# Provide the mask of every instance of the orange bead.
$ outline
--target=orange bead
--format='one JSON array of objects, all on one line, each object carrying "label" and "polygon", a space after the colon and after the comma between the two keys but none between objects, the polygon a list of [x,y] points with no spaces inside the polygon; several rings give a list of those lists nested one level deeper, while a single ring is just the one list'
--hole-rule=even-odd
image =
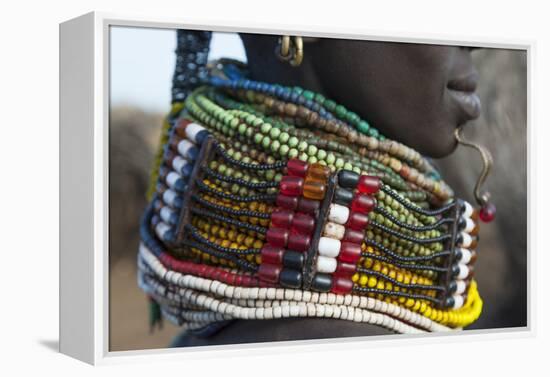
[{"label": "orange bead", "polygon": [[310,177],[315,179],[324,183],[327,182],[331,172],[329,168],[326,166],[322,165],[318,163],[314,163],[309,166],[307,173],[307,175],[308,179]]},{"label": "orange bead", "polygon": [[307,178],[305,182],[303,188],[303,196],[308,199],[318,200],[322,200],[324,198],[326,191],[326,185],[323,183],[316,180],[311,179]]}]

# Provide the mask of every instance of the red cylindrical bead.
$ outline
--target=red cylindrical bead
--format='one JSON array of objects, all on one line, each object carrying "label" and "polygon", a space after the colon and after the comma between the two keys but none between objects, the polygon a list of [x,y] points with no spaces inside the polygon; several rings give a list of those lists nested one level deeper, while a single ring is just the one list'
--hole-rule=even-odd
[{"label": "red cylindrical bead", "polygon": [[351,203],[351,210],[355,212],[364,213],[362,214],[367,214],[372,211],[375,205],[375,200],[370,196],[365,194],[357,193],[354,197]]},{"label": "red cylindrical bead", "polygon": [[358,244],[362,244],[364,237],[364,232],[352,229],[353,228],[346,228],[342,241],[345,241],[354,243]]},{"label": "red cylindrical bead", "polygon": [[304,179],[299,177],[291,176],[283,176],[280,182],[280,193],[291,196],[299,196],[302,194],[304,183]]},{"label": "red cylindrical bead", "polygon": [[379,190],[381,186],[381,181],[379,177],[366,175],[361,175],[358,182],[357,189],[362,193],[369,194],[373,194],[379,191]]},{"label": "red cylindrical bead", "polygon": [[287,209],[279,208],[275,208],[271,215],[271,227],[285,228],[285,229],[290,227],[292,223],[294,215],[294,212]]},{"label": "red cylindrical bead", "polygon": [[300,233],[310,235],[313,231],[315,227],[315,222],[314,218],[310,215],[303,213],[295,213],[292,222],[291,228],[291,232]]},{"label": "red cylindrical bead", "polygon": [[353,285],[353,281],[348,278],[339,277],[334,279],[333,278],[333,283],[332,285],[331,292],[337,294],[348,294],[352,291]]},{"label": "red cylindrical bead", "polygon": [[272,283],[276,283],[278,282],[280,273],[282,268],[279,266],[271,264],[266,264],[262,263],[259,267],[258,271],[258,275],[261,280]]},{"label": "red cylindrical bead", "polygon": [[342,262],[338,262],[336,270],[334,273],[335,276],[349,277],[353,275],[356,271],[357,265],[352,263]]},{"label": "red cylindrical bead", "polygon": [[347,221],[346,226],[347,227],[355,230],[362,231],[365,229],[368,224],[368,217],[364,214],[357,212],[351,212]]},{"label": "red cylindrical bead", "polygon": [[298,206],[299,198],[294,196],[290,196],[281,194],[278,194],[276,201],[277,206],[290,210],[295,210]]},{"label": "red cylindrical bead", "polygon": [[308,170],[308,164],[305,162],[298,159],[290,159],[287,163],[287,174],[290,176],[295,176],[305,178],[306,174]]},{"label": "red cylindrical bead", "polygon": [[361,246],[358,244],[347,242],[342,242],[341,245],[340,252],[338,256],[338,260],[342,262],[346,262],[354,264],[358,261],[361,255]]},{"label": "red cylindrical bead", "polygon": [[486,223],[491,222],[495,218],[496,212],[496,207],[491,203],[486,203],[481,209],[479,212],[479,216],[480,220]]},{"label": "red cylindrical bead", "polygon": [[183,118],[180,118],[176,124],[175,129],[176,134],[181,137],[184,138],[186,137],[185,130],[187,126],[187,125],[191,123],[192,122],[188,120]]},{"label": "red cylindrical bead", "polygon": [[280,247],[286,247],[288,241],[289,235],[289,230],[281,228],[269,228],[266,234],[266,238],[267,242],[273,246]]},{"label": "red cylindrical bead", "polygon": [[261,252],[261,260],[262,264],[267,263],[267,264],[282,265],[283,258],[285,249],[281,247],[277,247],[267,244],[262,247]]},{"label": "red cylindrical bead", "polygon": [[297,212],[298,211],[310,214],[316,216],[320,208],[320,201],[309,199],[308,199],[301,197],[298,202],[297,208]]},{"label": "red cylindrical bead", "polygon": [[296,251],[303,252],[307,251],[310,245],[311,241],[311,237],[307,235],[296,233],[292,234],[290,234],[288,238],[287,248],[290,250],[294,250]]}]

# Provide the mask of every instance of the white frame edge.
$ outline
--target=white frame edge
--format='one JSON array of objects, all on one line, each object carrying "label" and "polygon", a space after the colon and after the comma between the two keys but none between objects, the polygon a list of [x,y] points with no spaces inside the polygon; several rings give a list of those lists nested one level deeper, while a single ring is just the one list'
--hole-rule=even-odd
[{"label": "white frame edge", "polygon": [[[527,337],[535,336],[535,325],[533,295],[534,263],[529,240],[527,254],[528,282],[528,326],[519,328],[472,330],[457,336],[450,334],[431,334],[420,336],[382,336],[303,341],[114,352],[109,352],[108,247],[108,225],[109,77],[109,30],[111,26],[150,27],[154,28],[211,30],[221,32],[243,32],[273,34],[289,34],[307,36],[487,47],[526,50],[528,63],[527,168],[531,167],[533,131],[531,126],[533,109],[532,94],[534,41],[496,38],[450,36],[439,34],[383,32],[362,29],[334,28],[329,32],[318,26],[306,25],[265,24],[204,20],[188,18],[154,17],[92,12],[60,24],[60,324],[60,352],[91,364],[105,364],[168,360],[197,359],[234,356],[246,349],[248,355],[300,352],[328,349],[345,349],[360,346],[366,348],[413,342],[419,344]],[[528,220],[534,215],[529,205],[533,200],[528,197]],[[531,171],[528,171],[528,193],[530,188]],[[528,240],[532,234],[528,225]]]}]

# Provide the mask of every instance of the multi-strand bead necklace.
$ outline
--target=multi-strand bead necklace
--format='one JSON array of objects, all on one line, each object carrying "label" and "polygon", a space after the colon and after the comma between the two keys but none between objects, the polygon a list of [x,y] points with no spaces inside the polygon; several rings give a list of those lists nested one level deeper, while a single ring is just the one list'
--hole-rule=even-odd
[{"label": "multi-strand bead necklace", "polygon": [[248,80],[242,76],[238,65],[226,62],[212,66],[207,84],[193,91],[183,103],[176,102],[166,127],[150,205],[142,221],[139,257],[139,281],[142,288],[160,308],[163,316],[190,329],[200,329],[233,319],[264,319],[306,316],[334,318],[377,324],[397,332],[441,331],[465,326],[478,319],[483,305],[472,277],[478,239],[478,212],[467,202],[453,198],[453,193],[429,162],[412,149],[384,137],[356,114],[320,95],[300,88],[291,88]]}]

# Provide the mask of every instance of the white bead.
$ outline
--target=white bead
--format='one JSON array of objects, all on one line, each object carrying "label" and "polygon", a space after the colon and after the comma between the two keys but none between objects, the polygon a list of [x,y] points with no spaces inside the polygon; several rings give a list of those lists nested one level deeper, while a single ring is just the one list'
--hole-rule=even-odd
[{"label": "white bead", "polygon": [[170,189],[167,189],[163,194],[163,202],[169,206],[174,207],[174,203],[177,196],[176,192]]},{"label": "white bead", "polygon": [[163,221],[167,223],[170,223],[171,217],[174,212],[168,207],[162,207],[160,211],[160,216]]},{"label": "white bead", "polygon": [[175,188],[176,181],[182,177],[174,171],[170,171],[166,177],[166,182],[169,187],[173,189]]},{"label": "white bead", "polygon": [[163,222],[160,222],[156,225],[155,230],[155,231],[158,237],[162,239],[164,238],[165,233],[171,230],[171,227],[167,224]]},{"label": "white bead", "polygon": [[318,256],[316,264],[316,269],[318,272],[325,273],[332,273],[336,271],[337,266],[337,262],[335,258],[326,257],[322,256]]},{"label": "white bead", "polygon": [[454,302],[453,309],[458,309],[462,307],[464,303],[464,300],[462,296],[460,295],[453,295]]},{"label": "white bead", "polygon": [[349,208],[339,204],[334,203],[330,205],[328,219],[338,224],[342,224],[342,225],[346,223],[349,217]]},{"label": "white bead", "polygon": [[461,246],[466,248],[470,246],[472,242],[472,238],[471,237],[468,233],[464,232],[461,232],[460,234],[462,238],[462,241],[460,245]]},{"label": "white bead", "polygon": [[459,294],[459,295],[464,293],[466,289],[466,284],[464,280],[456,280],[456,283],[457,287],[455,293],[455,294]]},{"label": "white bead", "polygon": [[472,254],[471,253],[469,249],[462,248],[460,249],[461,253],[461,257],[459,261],[459,263],[463,264],[467,264],[470,262]]},{"label": "white bead", "polygon": [[323,230],[323,235],[340,240],[344,237],[345,232],[345,228],[343,225],[337,224],[333,222],[327,222]]},{"label": "white bead", "polygon": [[176,156],[172,161],[172,166],[176,172],[181,173],[183,168],[190,163],[184,159],[180,156]]},{"label": "white bead", "polygon": [[189,154],[190,149],[194,147],[194,144],[188,140],[184,139],[179,142],[177,146],[177,149],[179,153],[182,157],[186,159],[190,159],[191,156]]},{"label": "white bead", "polygon": [[459,272],[456,278],[462,280],[467,278],[469,274],[469,269],[466,265],[462,264],[460,264],[458,265],[459,269]]},{"label": "white bead", "polygon": [[464,230],[465,232],[469,233],[475,228],[475,224],[471,218],[463,216],[463,220],[464,219],[466,224]]},{"label": "white bead", "polygon": [[205,130],[205,128],[195,123],[189,123],[185,128],[185,133],[187,137],[188,138],[192,141],[196,143],[196,136],[200,131]]},{"label": "white bead", "polygon": [[320,237],[318,245],[318,251],[320,255],[328,257],[337,257],[339,254],[341,246],[341,242],[337,239],[326,237]]},{"label": "white bead", "polygon": [[298,305],[294,305],[290,307],[290,316],[295,317],[299,316],[300,311],[300,307]]},{"label": "white bead", "polygon": [[471,217],[471,216],[473,213],[473,209],[471,205],[466,201],[464,201],[464,211],[463,216],[467,217]]}]

